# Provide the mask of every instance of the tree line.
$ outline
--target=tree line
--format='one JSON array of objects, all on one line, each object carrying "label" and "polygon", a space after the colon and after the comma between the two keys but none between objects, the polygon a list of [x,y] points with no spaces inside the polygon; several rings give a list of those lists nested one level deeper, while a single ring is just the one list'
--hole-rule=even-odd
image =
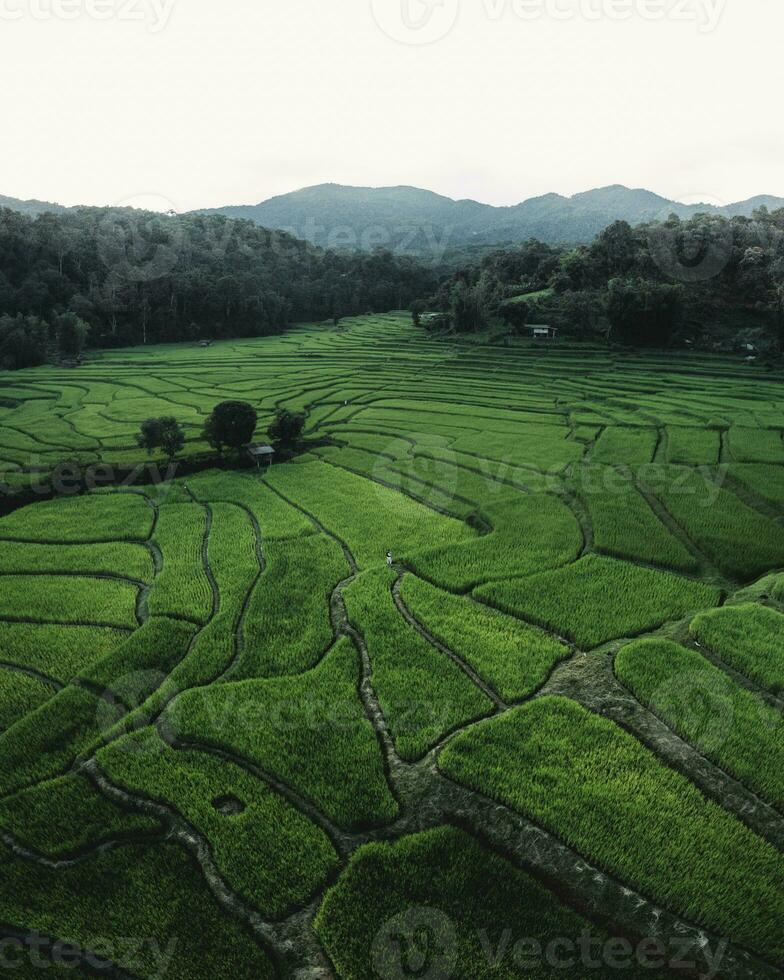
[{"label": "tree line", "polygon": [[[228,449],[239,453],[251,443],[258,425],[258,412],[251,403],[237,400],[227,400],[217,405],[204,423],[202,437],[220,456]],[[186,440],[184,428],[173,415],[147,419],[141,425],[136,440],[138,446],[150,453],[160,449],[170,461],[184,448]],[[267,432],[276,450],[291,450],[298,445],[306,423],[306,415],[279,406]]]},{"label": "tree line", "polygon": [[81,208],[58,214],[48,213],[35,217],[0,208],[0,368],[35,366],[54,356],[77,358],[84,344],[100,347],[276,334],[291,323],[403,308],[437,286],[434,272],[416,261],[381,249],[369,254],[322,251],[289,235],[218,215],[169,215],[127,209]]},{"label": "tree line", "polygon": [[673,215],[667,221],[646,223],[633,227],[623,220],[611,224],[590,245],[559,247],[532,240],[520,246],[498,250],[443,277],[436,290],[413,303],[414,320],[431,329],[474,332],[503,321],[511,331],[523,331],[528,323],[547,323],[576,338],[585,340],[601,338],[634,346],[665,346],[677,342],[699,346],[727,346],[752,336],[758,347],[784,350],[784,209],[773,212],[761,207],[751,218],[699,214],[685,221]]},{"label": "tree line", "polygon": [[0,368],[28,367],[56,358],[77,360],[84,345],[99,347],[277,334],[292,322],[331,319],[347,315],[411,308],[417,321],[430,328],[469,332],[504,322],[511,331],[523,331],[528,322],[545,322],[578,339],[607,339],[635,346],[662,346],[681,341],[707,347],[751,336],[757,344],[784,347],[784,211],[759,210],[750,218],[705,214],[633,226],[621,220],[609,226],[590,245],[559,247],[532,240],[520,246],[500,248],[480,257],[466,251],[465,263],[438,271],[414,258],[379,249],[371,253],[324,251],[286,234],[220,215],[168,215],[127,209],[83,208],[33,217],[0,208]]}]

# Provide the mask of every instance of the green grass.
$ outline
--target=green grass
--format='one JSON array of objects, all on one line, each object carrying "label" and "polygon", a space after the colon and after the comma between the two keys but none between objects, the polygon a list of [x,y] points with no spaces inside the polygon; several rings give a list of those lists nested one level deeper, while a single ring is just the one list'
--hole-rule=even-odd
[{"label": "green grass", "polygon": [[648,463],[652,461],[658,441],[658,434],[655,430],[643,428],[608,427],[600,437],[591,455],[591,462],[618,465],[632,465]]},{"label": "green grass", "polygon": [[774,466],[767,464],[733,464],[729,470],[729,476],[772,505],[778,507],[784,506],[784,466]]},{"label": "green grass", "polygon": [[[553,940],[577,942],[587,932],[597,942],[608,940],[606,933],[563,904],[542,883],[483,846],[473,836],[453,827],[444,826],[390,843],[368,844],[354,855],[341,879],[327,894],[317,916],[315,929],[342,979],[360,980],[381,975],[397,976],[400,968],[400,950],[397,942],[375,946],[368,939],[384,934],[390,923],[403,923],[412,910],[431,910],[417,925],[424,929],[447,917],[450,940],[443,946],[435,942],[434,950],[448,949],[448,975],[456,980],[513,980],[525,972],[537,977],[564,976],[564,968],[547,967],[544,952]],[[540,944],[541,954],[530,957],[530,973],[514,955],[514,944],[524,937]],[[569,969],[569,976],[592,976],[597,972],[576,962]],[[496,966],[488,957],[487,940],[500,955]],[[620,977],[640,976],[633,968],[612,971]],[[514,941],[501,945],[505,929],[513,932]],[[648,970],[644,973],[653,980],[665,974]]]},{"label": "green grass", "polygon": [[240,646],[240,626],[250,594],[261,569],[254,526],[246,512],[234,504],[219,503],[211,506],[212,523],[207,550],[207,558],[217,591],[216,611],[209,623],[196,637],[188,654],[174,669],[168,682],[164,685],[163,693],[168,697],[191,686],[210,683],[227,669],[234,661]]},{"label": "green grass", "polygon": [[138,587],[131,583],[117,580],[71,576],[44,576],[9,575],[0,577],[0,618],[4,617],[40,623],[58,623],[78,625],[94,624],[118,628],[133,629],[138,626],[136,611]]},{"label": "green grass", "polygon": [[264,548],[266,567],[250,599],[244,626],[242,653],[230,675],[232,680],[285,675],[309,669],[316,664],[332,640],[329,607],[330,596],[335,586],[350,574],[342,549],[332,540],[322,535],[311,534],[307,537],[267,541]]},{"label": "green grass", "polygon": [[784,726],[781,714],[758,697],[732,680],[721,670],[694,650],[664,640],[645,640],[625,646],[616,657],[616,673],[642,703],[649,707],[671,727],[724,769],[779,809],[784,808]]},{"label": "green grass", "polygon": [[241,507],[233,504],[220,502],[211,504],[212,525],[208,545],[208,562],[218,588],[222,608],[224,604],[232,603],[238,614],[245,595],[260,569],[257,548],[256,532],[250,515]]},{"label": "green grass", "polygon": [[[199,751],[171,749],[153,729],[144,729],[98,752],[97,762],[111,782],[134,794],[159,801],[175,809],[210,842],[219,871],[232,888],[265,916],[279,918],[305,902],[335,868],[338,859],[327,836],[267,785],[242,768]],[[228,815],[215,806],[228,797],[243,807],[242,812]],[[248,860],[249,854],[264,855],[263,860]]]},{"label": "green grass", "polygon": [[154,846],[128,846],[96,855],[92,860],[55,871],[14,857],[0,847],[0,920],[26,933],[33,930],[79,948],[97,951],[121,968],[145,980],[158,980],[162,974],[169,980],[193,980],[198,977],[229,976],[272,980],[275,975],[271,962],[239,921],[226,915],[215,900],[190,856],[177,845],[165,844]]},{"label": "green grass", "polygon": [[389,463],[386,459],[360,449],[327,447],[314,450],[314,455],[334,465],[388,486],[434,509],[463,520],[476,511],[476,505],[455,496],[455,488],[435,481],[423,481],[414,462],[408,462],[400,468]]},{"label": "green grass", "polygon": [[63,859],[87,848],[118,838],[127,838],[144,833],[149,834],[161,829],[158,821],[148,816],[125,812],[101,794],[85,775],[73,774],[42,783],[0,802],[0,827],[11,834],[23,845],[51,859]]},{"label": "green grass", "polygon": [[688,780],[660,762],[653,754],[615,724],[564,698],[542,698],[456,737],[441,754],[439,765],[447,775],[535,820],[592,861],[676,913],[767,956],[780,959],[784,954],[784,856],[718,805],[704,797]]},{"label": "green grass", "polygon": [[673,463],[697,466],[704,465],[714,465],[718,463],[720,448],[720,434],[714,430],[699,428],[692,428],[677,426],[669,426],[667,430],[667,448],[666,457],[668,463]]},{"label": "green grass", "polygon": [[781,428],[776,431],[754,428],[738,427],[731,428],[729,436],[730,449],[733,457],[738,463],[784,463],[784,445]]},{"label": "green grass", "polygon": [[[13,487],[46,484],[51,468],[67,457],[132,467],[148,456],[134,445],[140,419],[174,414],[185,427],[187,464],[208,453],[200,425],[219,400],[245,398],[259,411],[259,442],[277,406],[306,410],[311,451],[258,471],[231,453],[213,469],[142,486],[112,487],[21,508],[0,519],[0,729],[0,825],[54,862],[78,852],[80,864],[47,868],[0,851],[0,921],[84,943],[122,935],[175,938],[178,946],[168,977],[269,976],[271,970],[251,930],[215,902],[194,856],[165,842],[167,831],[96,791],[78,768],[97,753],[118,784],[165,802],[203,835],[226,886],[267,919],[301,908],[304,929],[326,886],[331,889],[317,928],[338,975],[370,980],[373,937],[386,920],[412,903],[445,909],[456,926],[460,955],[453,976],[519,976],[512,966],[489,967],[476,928],[508,927],[535,937],[575,936],[583,922],[569,910],[572,878],[559,870],[543,889],[474,839],[447,829],[400,840],[439,820],[464,827],[472,822],[459,800],[404,765],[443,743],[448,753],[495,727],[487,684],[510,706],[534,697],[552,674],[556,689],[580,672],[581,652],[611,641],[619,676],[696,750],[782,812],[779,727],[752,690],[784,691],[782,613],[734,604],[752,597],[784,610],[784,587],[773,574],[784,567],[784,383],[778,374],[716,355],[494,344],[486,337],[433,338],[401,314],[344,318],[339,329],[304,324],[279,336],[93,352],[77,375],[52,365],[0,376],[0,479]],[[502,713],[510,738],[484,752],[472,775],[563,836],[616,880],[683,919],[781,961],[781,861],[744,826],[742,804],[731,795],[714,807],[687,782],[695,756],[685,752],[679,776],[618,729],[577,709],[527,730],[516,707]],[[633,934],[635,917],[597,891],[591,916]],[[348,615],[365,637],[369,663],[343,634],[340,582]],[[703,654],[665,644],[695,618]],[[434,644],[409,624],[390,591],[399,568],[402,599]],[[152,959],[133,964],[117,954],[128,975],[160,980]],[[340,862],[321,829],[329,824],[364,836],[342,838]],[[611,696],[612,677],[602,670],[592,678],[597,704]],[[662,640],[622,644],[661,627]],[[171,749],[153,731],[189,740]],[[220,808],[228,796],[242,801],[242,813]],[[519,712],[524,720],[544,710],[536,701]],[[389,757],[385,729],[404,760]],[[114,835],[124,843],[101,854]]]},{"label": "green grass", "polygon": [[314,670],[296,677],[233,683],[187,692],[172,705],[166,716],[170,728],[179,738],[190,739],[219,748],[226,748],[281,778],[314,802],[317,807],[340,826],[349,827],[383,823],[394,817],[398,807],[387,786],[380,749],[358,697],[359,661],[352,644],[344,638]]},{"label": "green grass", "polygon": [[254,473],[242,473],[211,470],[189,478],[183,482],[197,499],[206,502],[228,502],[244,508],[254,515],[260,526],[264,539],[286,538],[312,534],[313,528],[312,523],[296,509],[292,507],[261,482],[260,476]]},{"label": "green grass", "polygon": [[72,498],[62,498],[43,502],[20,509],[0,520],[0,539],[36,542],[50,542],[53,538],[59,543],[111,542],[116,540],[133,541],[146,541],[151,534],[154,514],[141,496],[134,494],[93,494]]},{"label": "green grass", "polygon": [[320,462],[289,466],[273,467],[266,477],[269,484],[317,518],[325,528],[347,544],[360,566],[366,568],[383,563],[387,550],[392,549],[398,556],[406,556],[436,546],[454,545],[474,536],[474,532],[459,521],[442,515],[401,494],[349,472]]},{"label": "green grass", "polygon": [[134,708],[143,703],[185,656],[197,632],[197,627],[188,622],[157,617],[152,617],[123,643],[105,657],[89,666],[79,675],[81,680],[89,683],[92,690],[102,692],[129,708]]},{"label": "green grass", "polygon": [[716,605],[720,600],[720,591],[716,588],[666,573],[595,555],[588,555],[577,563],[558,570],[507,582],[490,583],[476,590],[477,597],[503,610],[568,638],[584,649],[590,649],[617,637],[634,636],[652,629],[669,620],[676,620],[707,606]]},{"label": "green grass", "polygon": [[148,549],[142,545],[122,542],[82,545],[54,545],[0,541],[0,574],[39,574],[43,573],[123,575],[130,579],[150,583],[154,573],[153,559]]},{"label": "green grass", "polygon": [[128,632],[101,628],[8,623],[0,622],[0,661],[38,671],[65,685],[78,673],[114,650],[128,638]]},{"label": "green grass", "polygon": [[514,618],[464,597],[445,592],[414,576],[408,574],[403,580],[401,593],[403,599],[413,614],[433,636],[463,659],[507,702],[520,701],[534,693],[545,681],[556,664],[570,655],[569,648],[549,635]]},{"label": "green grass", "polygon": [[24,674],[17,671],[0,668],[0,734],[53,697],[55,690],[49,685],[36,678]]},{"label": "green grass", "polygon": [[0,736],[0,797],[13,793],[40,781],[62,775],[84,748],[95,741],[113,709],[84,689],[68,686]]},{"label": "green grass", "polygon": [[656,473],[643,474],[643,479],[689,536],[725,573],[749,580],[784,563],[784,528],[748,506],[728,490],[722,488],[713,476],[703,472],[699,473],[683,468],[659,468]]},{"label": "green grass", "polygon": [[730,666],[772,693],[779,695],[784,693],[784,615],[766,607],[754,604],[743,604],[702,613],[691,623],[691,634],[702,644]]},{"label": "green grass", "polygon": [[[486,465],[485,473],[475,469],[482,466],[480,460],[468,458],[474,468],[459,464],[457,455],[444,451],[443,455],[434,450],[432,455],[418,454],[412,459],[390,464],[387,470],[390,480],[404,490],[420,491],[422,486],[440,490],[449,502],[452,510],[464,518],[490,505],[521,497],[521,492],[517,487],[493,479],[492,467]],[[519,486],[524,487],[523,478],[529,475],[529,471],[518,471],[515,475],[521,477]]]},{"label": "green grass", "polygon": [[664,566],[678,571],[693,572],[698,568],[698,562],[682,543],[676,539],[653,512],[627,475],[619,473],[611,468],[594,465],[577,469],[574,478],[575,488],[588,511],[593,529],[593,544],[598,551],[619,558]]},{"label": "green grass", "polygon": [[529,292],[518,295],[503,301],[502,306],[512,306],[532,302],[549,297],[553,294],[553,289],[549,288],[542,289]]},{"label": "green grass", "polygon": [[[562,474],[542,472],[536,469],[514,466],[506,462],[483,458],[455,451],[452,447],[416,446],[414,462],[420,474],[430,482],[437,484],[446,480],[448,487],[455,481],[459,492],[478,504],[488,505],[509,498],[515,490],[527,493],[545,493],[558,489],[562,484]],[[425,474],[433,474],[429,478]]]},{"label": "green grass", "polygon": [[213,595],[204,565],[204,555],[207,527],[207,512],[202,506],[191,504],[162,506],[155,532],[154,542],[163,554],[163,569],[156,578],[149,600],[150,611],[153,615],[186,618],[203,625],[210,619],[213,609]]},{"label": "green grass", "polygon": [[493,704],[454,662],[431,645],[403,620],[395,607],[390,589],[396,574],[385,568],[360,576],[344,593],[349,620],[365,638],[372,665],[374,686],[400,755],[403,759],[414,760],[422,756],[447,733],[490,712]]},{"label": "green grass", "polygon": [[565,503],[553,495],[517,495],[484,506],[482,515],[494,527],[491,532],[460,545],[445,546],[402,559],[416,574],[448,589],[465,592],[483,583],[565,565],[578,557],[583,545],[581,530],[575,517]]},{"label": "green grass", "polygon": [[495,432],[486,430],[468,435],[462,435],[450,446],[454,450],[478,457],[502,461],[511,466],[521,466],[554,473],[562,472],[566,467],[582,458],[584,447],[578,443],[567,439],[570,430],[554,425],[530,425],[523,428],[510,427],[507,431]]}]

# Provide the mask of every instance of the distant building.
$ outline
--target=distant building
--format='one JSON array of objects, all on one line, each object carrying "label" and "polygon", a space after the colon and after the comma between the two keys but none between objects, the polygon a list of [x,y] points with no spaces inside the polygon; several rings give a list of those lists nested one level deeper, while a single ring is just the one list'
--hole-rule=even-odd
[{"label": "distant building", "polygon": [[532,324],[528,326],[531,338],[535,340],[556,340],[558,333],[558,329],[548,325],[536,324]]},{"label": "distant building", "polygon": [[269,445],[257,444],[251,444],[248,448],[247,452],[249,457],[256,462],[257,466],[261,468],[262,462],[266,465],[271,465],[274,459],[275,449]]}]

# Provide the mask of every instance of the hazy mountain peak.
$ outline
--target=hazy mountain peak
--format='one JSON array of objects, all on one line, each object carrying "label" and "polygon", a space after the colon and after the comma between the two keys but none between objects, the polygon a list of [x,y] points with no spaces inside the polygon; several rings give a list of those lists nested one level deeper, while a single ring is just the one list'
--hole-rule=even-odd
[{"label": "hazy mountain peak", "polygon": [[[217,209],[226,215],[247,218],[268,227],[288,229],[318,245],[328,247],[372,247],[380,243],[402,251],[429,251],[437,242],[440,249],[471,244],[515,243],[534,237],[553,243],[587,242],[613,221],[623,219],[632,224],[668,217],[673,212],[685,218],[708,207],[704,205],[684,205],[643,188],[630,188],[618,183],[568,196],[548,192],[510,207],[497,207],[471,200],[456,200],[425,189],[403,185],[386,187],[356,187],[327,183],[280,195],[256,206]],[[762,203],[771,208],[784,206],[784,199],[763,196],[722,209],[711,209],[729,216],[750,213]]]},{"label": "hazy mountain peak", "polygon": [[[527,199],[514,206],[498,207],[468,199],[456,200],[429,190],[408,185],[380,187],[359,187],[327,182],[279,195],[255,205],[223,207],[201,211],[249,220],[266,227],[286,230],[321,247],[345,249],[371,249],[380,244],[400,251],[429,252],[464,246],[522,242],[532,237],[554,244],[588,242],[614,220],[625,220],[632,224],[669,217],[673,213],[685,219],[702,210],[731,217],[749,216],[762,205],[771,210],[784,207],[784,199],[764,194],[721,208],[706,204],[682,204],[648,190],[613,184],[566,196],[552,192]],[[34,216],[49,211],[63,211],[63,206],[39,201],[26,201],[0,196],[0,205]]]}]

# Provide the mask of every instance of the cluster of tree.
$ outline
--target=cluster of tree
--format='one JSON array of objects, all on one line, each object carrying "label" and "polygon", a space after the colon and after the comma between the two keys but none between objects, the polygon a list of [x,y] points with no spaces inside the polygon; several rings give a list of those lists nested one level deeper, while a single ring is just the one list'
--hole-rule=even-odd
[{"label": "cluster of tree", "polygon": [[6,314],[0,315],[0,369],[17,369],[37,366],[44,363],[51,357],[58,355],[62,358],[76,359],[81,353],[89,334],[89,325],[72,313],[55,314],[49,321],[37,316],[18,313],[14,316]]},{"label": "cluster of tree", "polygon": [[[387,250],[351,254],[323,251],[282,232],[273,232],[246,221],[231,220],[221,215],[167,215],[127,209],[82,208],[32,217],[0,208],[0,314],[15,321],[12,328],[3,319],[3,332],[23,331],[25,353],[21,360],[38,364],[48,348],[63,338],[63,351],[74,352],[88,332],[91,345],[107,346],[239,336],[276,334],[292,321],[322,320],[328,317],[408,307],[414,299],[435,288],[435,273],[411,258],[396,256]],[[57,325],[63,315],[71,326]]]},{"label": "cluster of tree", "polygon": [[302,413],[296,413],[284,408],[277,410],[275,419],[268,430],[269,437],[276,447],[282,449],[290,449],[297,446],[303,432],[306,420],[306,416]]},{"label": "cluster of tree", "polygon": [[176,419],[170,416],[149,419],[142,423],[137,439],[138,446],[150,452],[161,449],[169,459],[173,459],[182,449],[185,443],[185,434],[183,429]]},{"label": "cluster of tree", "polygon": [[227,448],[238,450],[251,443],[256,429],[258,418],[256,409],[245,401],[226,401],[216,406],[204,425],[203,437],[211,447],[222,453]]},{"label": "cluster of tree", "polygon": [[[221,455],[228,449],[239,452],[252,442],[258,423],[258,412],[252,405],[244,401],[230,400],[218,404],[205,422],[202,435],[206,442]],[[138,446],[150,452],[160,449],[169,459],[173,459],[185,446],[185,432],[175,417],[166,416],[149,419],[142,423],[137,439]],[[268,429],[268,436],[278,449],[290,449],[296,447],[301,437],[306,419],[305,415],[280,407]]]},{"label": "cluster of tree", "polygon": [[413,304],[415,319],[427,328],[474,332],[502,321],[512,330],[521,331],[528,322],[546,322],[577,338],[605,337],[634,346],[663,346],[677,338],[703,344],[746,333],[751,326],[769,343],[784,348],[784,209],[771,212],[762,207],[750,218],[699,214],[685,221],[673,215],[665,222],[652,222],[633,227],[622,221],[611,224],[589,245],[569,248],[552,246],[532,240],[519,247],[494,251],[477,262],[444,276],[435,291]]}]

